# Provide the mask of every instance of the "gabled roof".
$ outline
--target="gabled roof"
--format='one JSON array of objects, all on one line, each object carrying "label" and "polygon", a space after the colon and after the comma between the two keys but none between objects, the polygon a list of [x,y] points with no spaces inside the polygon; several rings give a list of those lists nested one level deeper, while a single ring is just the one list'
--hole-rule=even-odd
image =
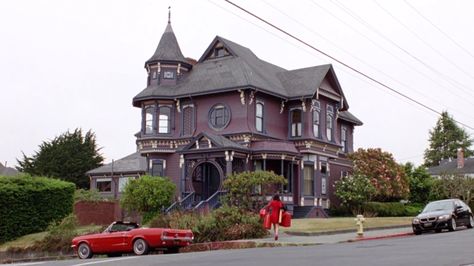
[{"label": "gabled roof", "polygon": [[428,173],[439,176],[446,175],[454,174],[455,175],[463,175],[474,174],[474,158],[465,158],[464,161],[464,167],[460,168],[457,167],[457,159],[449,160],[441,162],[440,165],[428,168]]},{"label": "gabled roof", "polygon": [[142,156],[138,151],[134,153],[129,155],[125,157],[108,164],[102,166],[92,170],[88,171],[87,174],[92,175],[96,175],[105,174],[109,175],[113,172],[115,174],[122,173],[120,174],[125,174],[129,173],[133,174],[140,173],[145,173],[147,170],[147,162],[146,158]]},{"label": "gabled roof", "polygon": [[171,26],[171,22],[170,24],[169,20],[166,29],[162,36],[154,54],[146,63],[147,64],[158,61],[175,61],[180,62],[187,63],[187,61],[183,55],[181,51],[175,35]]},{"label": "gabled roof", "polygon": [[[160,98],[171,99],[193,95],[203,95],[234,90],[242,88],[253,88],[268,94],[285,99],[295,99],[314,96],[325,77],[329,75],[340,94],[344,97],[331,64],[289,71],[260,59],[249,49],[219,36],[216,36],[192,70],[175,85],[151,85],[134,97],[133,102],[135,106],[139,106],[139,102],[143,100]],[[209,58],[209,54],[217,44],[224,46],[231,55],[217,58]],[[347,102],[344,98],[344,109],[348,109]]]},{"label": "gabled roof", "polygon": [[[220,135],[216,135],[209,133],[203,132],[198,135],[186,146],[180,151],[183,152],[191,150],[214,149],[220,149],[241,150],[248,150],[248,148],[232,141],[225,137]],[[196,141],[199,142],[202,140],[206,140],[211,143],[211,145],[207,147],[201,147],[197,148],[196,145]]]}]

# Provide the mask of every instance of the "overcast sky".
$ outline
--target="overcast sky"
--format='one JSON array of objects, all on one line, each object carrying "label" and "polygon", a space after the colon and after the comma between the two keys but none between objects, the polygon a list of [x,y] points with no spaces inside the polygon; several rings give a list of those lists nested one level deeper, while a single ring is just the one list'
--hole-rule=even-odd
[{"label": "overcast sky", "polygon": [[[254,19],[222,0],[195,1],[175,0],[171,1],[113,0],[49,1],[1,0],[0,5],[0,156],[0,162],[13,166],[23,153],[31,156],[42,142],[76,128],[94,131],[107,163],[118,159],[136,151],[134,133],[140,130],[140,109],[132,107],[132,98],[146,87],[146,72],[143,64],[154,52],[166,25],[170,4],[172,25],[184,56],[199,59],[216,34],[249,48],[260,58],[289,70],[323,64],[332,63],[350,106],[350,111],[365,123],[354,131],[355,148],[379,147],[393,154],[399,163],[410,161],[418,165],[423,162],[423,152],[428,146],[429,130],[433,128],[438,119],[437,115],[354,73],[333,60],[310,49]],[[396,1],[368,0],[351,0],[252,1],[235,0],[236,3],[268,20],[323,51],[400,92],[440,112],[446,110],[458,120],[470,127],[474,127],[474,17],[474,1],[464,0],[435,1],[431,0]],[[473,130],[466,128],[471,135]]]}]

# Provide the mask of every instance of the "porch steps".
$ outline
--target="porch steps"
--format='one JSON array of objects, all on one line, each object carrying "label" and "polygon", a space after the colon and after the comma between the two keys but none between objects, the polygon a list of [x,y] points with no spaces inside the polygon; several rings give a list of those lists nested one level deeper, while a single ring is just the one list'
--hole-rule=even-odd
[{"label": "porch steps", "polygon": [[293,213],[293,218],[297,219],[300,218],[328,218],[329,216],[325,209],[319,206],[294,206]]}]

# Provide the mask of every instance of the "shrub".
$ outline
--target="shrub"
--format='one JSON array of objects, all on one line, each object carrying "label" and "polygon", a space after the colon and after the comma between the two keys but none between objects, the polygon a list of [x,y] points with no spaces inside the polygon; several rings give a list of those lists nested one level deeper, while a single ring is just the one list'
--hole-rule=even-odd
[{"label": "shrub", "polygon": [[0,243],[8,241],[27,234],[38,232],[45,230],[51,222],[60,220],[72,212],[73,208],[73,201],[75,186],[73,183],[42,177],[32,177],[28,175],[18,175],[20,176],[8,177],[0,176]]},{"label": "shrub", "polygon": [[168,178],[152,176],[143,176],[138,179],[130,180],[126,186],[122,195],[120,203],[122,207],[128,211],[137,211],[144,215],[143,219],[143,223],[147,223],[150,220],[165,207],[170,205],[175,193],[176,185],[171,181]]},{"label": "shrub", "polygon": [[417,215],[424,206],[421,204],[404,204],[400,202],[367,202],[362,206],[364,214],[371,216],[388,217],[412,216]]},{"label": "shrub", "polygon": [[47,233],[46,237],[42,240],[34,244],[35,248],[44,251],[67,251],[71,250],[70,246],[73,238],[77,235],[76,231],[77,227],[77,220],[75,214],[70,214],[61,221],[59,222],[53,222],[48,226]]},{"label": "shrub", "polygon": [[161,214],[155,217],[150,223],[150,227],[167,227],[185,229],[190,229],[193,231],[195,238],[194,242],[196,243],[242,239],[251,238],[259,238],[265,236],[268,232],[262,226],[260,218],[257,214],[234,207],[224,206],[206,215],[199,215],[194,213],[176,212],[166,215]]},{"label": "shrub", "polygon": [[104,198],[96,189],[87,190],[83,189],[79,189],[75,191],[74,198],[74,202],[83,201],[92,202],[96,202],[100,201],[109,200],[108,198]]}]

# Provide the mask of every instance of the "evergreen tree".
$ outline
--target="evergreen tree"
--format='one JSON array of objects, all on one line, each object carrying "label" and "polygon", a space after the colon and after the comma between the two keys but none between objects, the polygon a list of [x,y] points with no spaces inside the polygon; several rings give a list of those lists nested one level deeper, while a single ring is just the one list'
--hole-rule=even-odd
[{"label": "evergreen tree", "polygon": [[100,148],[97,148],[95,134],[88,130],[84,137],[80,128],[71,133],[69,131],[50,141],[44,141],[39,147],[39,151],[30,157],[26,156],[23,152],[23,160],[17,160],[19,166],[17,170],[37,176],[46,176],[56,178],[75,183],[78,188],[89,188],[89,179],[85,174],[87,171],[101,166],[104,159],[99,152]]},{"label": "evergreen tree", "polygon": [[465,158],[473,155],[473,150],[471,150],[472,140],[469,135],[464,129],[459,127],[451,116],[445,111],[444,111],[438,120],[435,127],[429,132],[430,136],[429,140],[430,144],[429,148],[425,150],[424,157],[424,165],[428,167],[439,165],[439,164],[443,159],[456,158],[458,148],[463,148]]}]

